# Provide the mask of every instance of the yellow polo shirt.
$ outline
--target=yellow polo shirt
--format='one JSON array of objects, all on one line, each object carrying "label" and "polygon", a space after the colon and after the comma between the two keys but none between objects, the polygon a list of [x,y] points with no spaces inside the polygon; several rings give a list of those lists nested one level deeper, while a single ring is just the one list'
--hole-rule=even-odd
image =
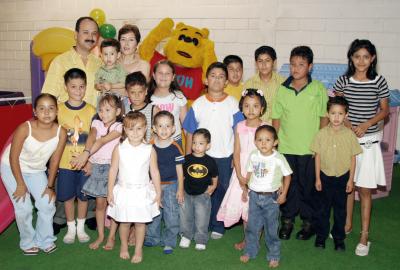
[{"label": "yellow polo shirt", "polygon": [[342,126],[339,130],[336,131],[329,125],[321,129],[316,135],[310,147],[311,151],[320,154],[321,166],[321,170],[325,175],[338,177],[346,173],[350,169],[352,157],[361,153],[362,149],[353,131],[346,127]]},{"label": "yellow polo shirt", "polygon": [[76,49],[72,48],[70,50],[56,57],[51,63],[48,72],[47,72],[44,84],[42,88],[42,93],[48,93],[53,95],[57,97],[58,102],[64,102],[68,100],[68,95],[66,91],[64,80],[64,76],[65,72],[72,68],[77,68],[81,69],[86,73],[87,79],[87,84],[86,93],[84,98],[84,102],[85,101],[95,107],[96,107],[97,103],[97,99],[98,93],[94,86],[95,74],[98,69],[102,66],[102,62],[100,58],[91,53],[88,56],[88,60],[85,66],[79,54],[74,50]]},{"label": "yellow polo shirt", "polygon": [[232,96],[239,102],[241,98],[241,96],[243,89],[243,83],[241,82],[238,86],[234,86],[228,83],[224,90],[225,93]]},{"label": "yellow polo shirt", "polygon": [[272,112],[272,106],[274,102],[277,91],[280,86],[286,79],[279,74],[273,71],[270,81],[266,83],[262,81],[258,73],[244,83],[243,90],[250,88],[259,89],[263,91],[267,104],[267,108],[264,114],[261,118],[265,123],[271,124],[272,122],[271,116]]}]

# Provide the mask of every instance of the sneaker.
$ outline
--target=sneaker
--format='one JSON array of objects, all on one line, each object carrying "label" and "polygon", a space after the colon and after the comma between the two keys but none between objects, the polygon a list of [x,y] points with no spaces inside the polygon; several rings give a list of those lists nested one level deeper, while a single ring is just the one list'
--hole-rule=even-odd
[{"label": "sneaker", "polygon": [[367,256],[369,252],[369,247],[370,249],[371,242],[369,242],[368,240],[367,245],[366,245],[359,243],[356,248],[355,250],[355,254],[358,256]]},{"label": "sneaker", "polygon": [[202,244],[196,244],[195,247],[196,250],[201,251],[206,250],[206,245]]},{"label": "sneaker", "polygon": [[221,239],[223,236],[223,234],[213,231],[214,232],[212,232],[210,237],[212,238],[210,239],[218,240],[216,239]]},{"label": "sneaker", "polygon": [[182,236],[179,246],[182,248],[189,248],[191,241],[191,240],[183,236]]},{"label": "sneaker", "polygon": [[77,235],[78,239],[80,243],[85,243],[90,241],[90,236],[88,234],[87,235],[85,231],[81,231],[79,232],[78,230]]},{"label": "sneaker", "polygon": [[66,244],[73,244],[75,240],[76,234],[76,229],[71,229],[69,228],[66,234],[63,239],[63,242]]},{"label": "sneaker", "polygon": [[163,250],[163,253],[167,255],[170,254],[174,253],[173,252],[173,248],[169,246],[165,246]]}]

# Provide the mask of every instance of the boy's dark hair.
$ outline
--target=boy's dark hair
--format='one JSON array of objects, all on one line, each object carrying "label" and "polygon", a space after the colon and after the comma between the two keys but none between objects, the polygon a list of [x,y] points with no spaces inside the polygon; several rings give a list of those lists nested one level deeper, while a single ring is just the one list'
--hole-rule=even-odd
[{"label": "boy's dark hair", "polygon": [[114,47],[118,53],[119,52],[120,52],[121,47],[119,41],[115,39],[107,39],[103,40],[100,46],[101,51],[104,49],[102,48],[109,47]]},{"label": "boy's dark hair", "polygon": [[164,117],[168,117],[171,121],[174,126],[175,124],[174,119],[175,121],[173,114],[168,111],[159,111],[159,112],[155,114],[154,118],[153,123],[156,124],[159,118]]},{"label": "boy's dark hair", "polygon": [[[127,75],[125,81],[125,88],[128,92],[129,88],[130,88],[137,85],[142,87],[145,89],[147,89],[148,84],[147,83],[146,77],[144,75],[141,71],[137,71]],[[146,104],[150,102],[150,97],[147,92],[147,94],[145,100]]]},{"label": "boy's dark hair", "polygon": [[257,135],[259,132],[264,130],[270,132],[273,136],[274,140],[277,140],[278,138],[278,136],[276,130],[273,126],[267,125],[262,125],[260,126],[256,129],[255,136],[256,139]]},{"label": "boy's dark hair", "polygon": [[353,76],[356,70],[355,69],[354,64],[351,58],[357,51],[363,48],[367,50],[371,56],[375,56],[374,60],[373,60],[368,69],[366,74],[368,79],[373,80],[378,75],[376,70],[377,62],[377,55],[375,46],[368,40],[362,40],[356,39],[351,43],[347,54],[348,62],[348,68],[345,74],[348,78],[349,77]]},{"label": "boy's dark hair", "polygon": [[239,63],[243,69],[243,61],[239,56],[235,55],[230,55],[226,56],[223,60],[223,63],[227,66],[232,63]]},{"label": "boy's dark hair", "polygon": [[293,48],[290,55],[290,59],[297,56],[303,58],[307,60],[308,64],[312,64],[313,62],[313,52],[310,47],[306,46],[299,46],[294,48]]},{"label": "boy's dark hair", "polygon": [[222,69],[224,71],[226,79],[228,76],[227,66],[224,63],[220,62],[215,62],[211,64],[210,65],[207,69],[206,73],[206,77],[208,77],[209,73],[214,69]]},{"label": "boy's dark hair", "polygon": [[209,143],[211,142],[211,135],[209,131],[207,129],[203,128],[200,128],[198,129],[194,132],[192,137],[194,137],[196,135],[203,135],[203,136],[208,144]]},{"label": "boy's dark hair", "polygon": [[255,61],[257,61],[259,56],[263,54],[266,54],[270,56],[273,61],[275,61],[277,58],[276,52],[273,47],[267,46],[261,46],[255,50],[254,57],[255,55]]},{"label": "boy's dark hair", "polygon": [[126,34],[127,33],[132,32],[134,35],[137,43],[138,45],[141,39],[141,35],[139,30],[137,26],[135,25],[127,24],[123,26],[122,27],[118,33],[118,40],[120,41],[122,35]]},{"label": "boy's dark hair", "polygon": [[262,116],[265,112],[267,108],[267,103],[265,98],[263,94],[262,96],[258,91],[262,91],[261,90],[250,88],[243,90],[243,92],[241,98],[239,102],[239,109],[242,113],[243,111],[243,105],[245,97],[249,96],[252,97],[258,97],[260,101],[260,103],[263,108],[262,112],[261,110],[261,114]]},{"label": "boy's dark hair", "polygon": [[54,95],[47,93],[41,93],[40,95],[36,97],[35,102],[34,100],[33,108],[36,109],[39,101],[44,98],[48,98],[52,100],[55,104],[57,108],[58,107],[57,100],[57,99]]},{"label": "boy's dark hair", "polygon": [[95,23],[97,27],[98,30],[99,28],[97,22],[92,18],[88,16],[83,16],[85,17],[80,17],[76,22],[75,27],[75,31],[78,32],[79,32],[80,28],[80,26],[81,22],[85,20],[89,20]]},{"label": "boy's dark hair", "polygon": [[75,79],[82,79],[87,85],[87,80],[86,73],[82,70],[78,68],[70,68],[64,75],[64,80],[65,86],[70,80]]},{"label": "boy's dark hair", "polygon": [[333,105],[340,105],[344,107],[345,108],[345,112],[348,113],[349,107],[349,105],[347,101],[344,97],[340,96],[336,96],[334,97],[330,97],[327,104],[327,109],[328,113],[330,109]]}]

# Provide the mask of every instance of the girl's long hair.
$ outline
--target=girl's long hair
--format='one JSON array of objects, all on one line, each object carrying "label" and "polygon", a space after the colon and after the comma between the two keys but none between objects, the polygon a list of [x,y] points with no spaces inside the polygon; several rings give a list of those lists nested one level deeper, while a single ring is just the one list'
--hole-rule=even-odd
[{"label": "girl's long hair", "polygon": [[[169,87],[169,92],[174,94],[177,98],[177,92],[181,92],[182,96],[183,95],[177,81],[175,68],[173,64],[170,61],[166,60],[161,60],[155,64],[153,68],[152,73],[155,74],[157,70],[160,65],[167,65],[171,68],[172,72],[175,76]],[[157,87],[157,85],[154,79],[154,76],[151,76],[151,80],[149,85],[148,94],[148,95],[151,99],[151,97],[154,93]]]},{"label": "girl's long hair", "polygon": [[[129,111],[123,118],[123,127],[130,127],[135,125],[138,121],[142,121],[147,125],[146,117],[143,113],[136,111]],[[121,144],[127,137],[126,132],[125,134],[125,129],[123,129],[120,139]]]},{"label": "girl's long hair", "polygon": [[351,58],[357,51],[363,48],[367,50],[372,57],[375,56],[375,57],[368,69],[366,75],[368,79],[373,80],[378,75],[376,70],[377,62],[377,55],[375,46],[371,43],[371,41],[364,39],[359,40],[358,38],[351,43],[347,54],[348,62],[348,68],[345,74],[348,78],[354,75],[356,71],[354,64]]}]

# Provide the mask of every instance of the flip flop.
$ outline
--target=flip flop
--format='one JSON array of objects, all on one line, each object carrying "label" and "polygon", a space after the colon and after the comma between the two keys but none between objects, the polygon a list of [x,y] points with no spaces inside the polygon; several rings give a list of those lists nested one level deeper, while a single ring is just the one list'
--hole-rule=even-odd
[{"label": "flip flop", "polygon": [[38,247],[32,247],[32,248],[24,250],[23,249],[23,254],[26,256],[33,256],[38,255],[40,250],[39,249]]},{"label": "flip flop", "polygon": [[44,253],[49,254],[50,254],[56,251],[57,250],[57,246],[54,244],[51,245],[51,246],[47,248],[42,250]]}]

